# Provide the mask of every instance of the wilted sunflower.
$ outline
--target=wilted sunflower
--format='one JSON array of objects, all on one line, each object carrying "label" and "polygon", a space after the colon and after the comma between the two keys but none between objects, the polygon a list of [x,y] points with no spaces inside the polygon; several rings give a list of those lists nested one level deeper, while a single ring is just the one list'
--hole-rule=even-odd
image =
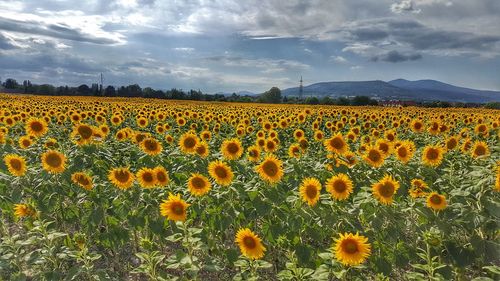
[{"label": "wilted sunflower", "polygon": [[28,121],[25,126],[26,132],[27,134],[31,136],[40,137],[44,135],[48,132],[48,126],[44,119],[33,118],[29,120]]},{"label": "wilted sunflower", "polygon": [[81,172],[76,172],[72,174],[71,178],[72,182],[87,190],[91,190],[93,188],[93,184],[92,177],[91,177],[85,173]]},{"label": "wilted sunflower", "polygon": [[147,154],[153,156],[160,154],[163,149],[163,148],[160,142],[153,138],[146,138],[140,142],[140,148]]},{"label": "wilted sunflower", "polygon": [[18,177],[23,176],[24,176],[27,170],[26,164],[26,160],[21,156],[13,154],[6,154],[8,155],[4,156],[4,161],[6,165],[9,172],[13,175]]},{"label": "wilted sunflower", "polygon": [[147,168],[142,168],[137,172],[136,176],[137,180],[142,188],[152,188],[156,186],[158,182],[157,181],[156,174],[154,170],[155,169]]},{"label": "wilted sunflower", "polygon": [[109,172],[108,177],[108,178],[111,182],[113,184],[120,189],[127,189],[131,187],[134,181],[134,175],[132,174],[128,168],[114,168]]},{"label": "wilted sunflower", "polygon": [[302,182],[299,188],[299,190],[301,197],[303,201],[308,203],[309,206],[312,206],[317,205],[316,204],[319,199],[320,195],[320,191],[322,187],[321,184],[318,179],[314,178],[307,178],[302,181]]},{"label": "wilted sunflower", "polygon": [[188,180],[188,189],[190,193],[196,196],[201,196],[209,192],[211,188],[211,185],[208,179],[204,176],[198,173],[193,173],[189,179]]},{"label": "wilted sunflower", "polygon": [[20,218],[29,216],[33,216],[36,214],[34,210],[29,206],[26,204],[15,204],[14,207],[14,214],[16,218],[20,219]]},{"label": "wilted sunflower", "polygon": [[228,139],[223,141],[221,148],[221,152],[224,158],[230,160],[236,160],[240,158],[243,152],[243,150],[240,139],[234,138],[232,139]]},{"label": "wilted sunflower", "polygon": [[486,142],[480,141],[475,141],[471,149],[472,157],[476,158],[484,156],[488,156],[490,153],[489,147],[488,146]]},{"label": "wilted sunflower", "polygon": [[333,251],[335,254],[336,259],[344,265],[349,266],[354,266],[358,265],[362,263],[370,256],[371,252],[371,246],[368,242],[367,238],[357,233],[355,234],[349,233],[340,234],[339,238],[335,239],[335,243],[333,247]]},{"label": "wilted sunflower", "polygon": [[378,168],[382,166],[384,162],[384,156],[383,154],[378,148],[374,147],[368,147],[362,157],[369,165],[373,167]]},{"label": "wilted sunflower", "polygon": [[393,179],[391,175],[386,175],[378,182],[373,184],[372,187],[372,192],[375,198],[381,203],[385,205],[389,205],[392,204],[394,195],[399,188],[399,183]]},{"label": "wilted sunflower", "polygon": [[236,235],[235,240],[239,247],[242,254],[246,257],[253,260],[262,258],[266,249],[262,243],[260,238],[248,228],[242,228],[244,229],[239,229]]},{"label": "wilted sunflower", "polygon": [[217,160],[210,162],[208,168],[209,175],[215,180],[217,184],[219,184],[223,186],[227,186],[230,185],[233,179],[234,175],[230,167],[226,164],[218,160]]},{"label": "wilted sunflower", "polygon": [[428,187],[428,185],[423,181],[419,179],[413,179],[411,182],[411,188],[409,189],[409,193],[412,198],[424,197],[427,193],[425,191]]},{"label": "wilted sunflower", "polygon": [[427,207],[428,207],[434,210],[439,211],[445,209],[447,205],[446,198],[446,197],[435,192],[433,192],[428,195],[426,202]]},{"label": "wilted sunflower", "polygon": [[324,145],[328,151],[340,154],[342,154],[348,151],[348,147],[341,134],[337,132],[337,134],[328,139],[324,140]]},{"label": "wilted sunflower", "polygon": [[48,151],[42,154],[41,158],[43,169],[50,173],[62,173],[65,169],[66,159],[65,155],[57,151],[53,150],[48,150]]},{"label": "wilted sunflower", "polygon": [[196,147],[199,141],[198,142],[198,138],[195,134],[187,132],[189,133],[187,133],[183,134],[179,140],[179,146],[181,150],[185,153],[195,153],[196,151]]},{"label": "wilted sunflower", "polygon": [[167,171],[164,167],[160,166],[158,166],[153,169],[157,182],[157,185],[161,187],[164,186],[166,186],[169,182],[169,176]]},{"label": "wilted sunflower", "polygon": [[435,167],[440,165],[443,159],[443,151],[442,147],[429,145],[424,148],[422,156],[422,161],[427,165],[433,166]]},{"label": "wilted sunflower", "polygon": [[273,155],[269,155],[265,157],[265,158],[256,168],[256,170],[259,174],[262,179],[269,182],[270,183],[276,183],[280,181],[284,174],[282,166],[282,161],[277,158]]},{"label": "wilted sunflower", "polygon": [[353,184],[351,180],[346,174],[340,173],[336,175],[331,177],[326,183],[326,189],[331,195],[331,196],[337,200],[343,200],[347,199],[352,192],[353,190]]},{"label": "wilted sunflower", "polygon": [[169,193],[168,200],[164,200],[160,205],[160,212],[162,216],[167,217],[167,219],[175,221],[185,221],[187,216],[187,209],[190,205],[180,198],[180,194],[174,195],[171,193]]}]

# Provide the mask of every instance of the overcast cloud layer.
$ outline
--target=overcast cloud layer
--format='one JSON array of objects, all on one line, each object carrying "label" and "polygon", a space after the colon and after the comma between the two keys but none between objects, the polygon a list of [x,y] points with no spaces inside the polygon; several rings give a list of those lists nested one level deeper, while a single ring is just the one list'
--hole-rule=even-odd
[{"label": "overcast cloud layer", "polygon": [[305,84],[323,81],[390,79],[436,79],[462,86],[500,90],[500,1],[496,0],[266,0],[231,1],[227,0],[180,0],[176,1],[134,0],[92,1],[48,1],[38,0],[16,1],[2,0],[0,6],[0,77],[13,77],[19,80],[29,79],[36,83],[69,84],[96,83],[101,71],[106,79],[105,84],[119,85],[137,83],[141,85],[164,89],[175,87],[186,89],[193,88],[208,92],[249,90],[255,92],[263,91],[273,86],[284,88],[296,85],[302,74]]}]

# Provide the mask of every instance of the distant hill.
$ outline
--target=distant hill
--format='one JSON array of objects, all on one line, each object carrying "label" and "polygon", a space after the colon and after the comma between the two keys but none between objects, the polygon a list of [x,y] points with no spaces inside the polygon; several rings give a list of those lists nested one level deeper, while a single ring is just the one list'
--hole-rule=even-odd
[{"label": "distant hill", "polygon": [[[240,92],[235,92],[237,95],[242,96],[253,96],[258,95],[258,94],[248,91],[238,91]],[[230,96],[234,93],[232,92],[217,92],[214,94],[221,94],[225,96]]]},{"label": "distant hill", "polygon": [[[316,96],[318,97],[329,96],[334,98],[346,96],[367,96],[379,99],[394,99],[405,100],[426,101],[435,100],[455,102],[468,102],[481,103],[493,101],[500,101],[500,92],[478,90],[459,87],[433,80],[428,80],[410,81],[402,79],[399,79],[387,82],[378,80],[374,81],[356,81],[334,82],[322,82],[309,85],[303,87],[303,96]],[[298,96],[299,92],[299,87],[283,89],[282,94],[286,96]]]}]

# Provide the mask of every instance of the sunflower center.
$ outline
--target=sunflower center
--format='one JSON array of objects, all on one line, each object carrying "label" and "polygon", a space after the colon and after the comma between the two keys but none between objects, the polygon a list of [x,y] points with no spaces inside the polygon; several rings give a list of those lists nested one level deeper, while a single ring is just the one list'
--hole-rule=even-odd
[{"label": "sunflower center", "polygon": [[192,184],[195,189],[204,189],[205,187],[205,182],[202,178],[198,177],[196,177],[191,180],[191,182]]},{"label": "sunflower center", "polygon": [[275,148],[275,145],[273,141],[269,141],[266,143],[266,147],[271,150]]},{"label": "sunflower center", "polygon": [[398,155],[401,157],[406,157],[408,153],[406,147],[402,146],[398,148]]},{"label": "sunflower center", "polygon": [[417,130],[418,130],[422,128],[422,124],[418,122],[414,124],[414,128]]},{"label": "sunflower center", "polygon": [[333,183],[333,187],[335,191],[339,193],[343,193],[347,188],[347,186],[345,182],[341,180],[337,180]]},{"label": "sunflower center", "polygon": [[426,154],[426,157],[430,160],[434,160],[438,158],[439,154],[438,150],[434,148],[430,148]]},{"label": "sunflower center", "polygon": [[43,129],[43,125],[39,122],[33,122],[30,127],[31,127],[31,131],[32,130],[35,132],[41,132]]},{"label": "sunflower center", "polygon": [[47,164],[52,167],[58,167],[62,164],[62,160],[60,156],[54,153],[52,153],[47,156],[46,161]]},{"label": "sunflower center", "polygon": [[227,146],[227,150],[229,153],[230,154],[237,154],[239,150],[239,148],[238,144],[234,143],[229,143]]},{"label": "sunflower center", "polygon": [[156,176],[159,182],[165,182],[167,178],[165,174],[165,173],[162,172],[164,171],[161,171],[157,172]]},{"label": "sunflower center", "polygon": [[116,171],[115,174],[115,178],[120,182],[124,183],[128,181],[130,177],[130,174],[126,171]]},{"label": "sunflower center", "polygon": [[144,173],[144,175],[143,173],[142,178],[145,182],[150,183],[154,181],[154,178],[152,173],[148,172]]},{"label": "sunflower center", "polygon": [[249,155],[252,157],[257,157],[257,152],[255,150],[251,150],[250,152],[249,150]]},{"label": "sunflower center", "polygon": [[474,151],[475,154],[479,156],[487,154],[486,153],[486,151],[484,146],[477,146]]},{"label": "sunflower center", "polygon": [[456,147],[457,143],[456,139],[450,139],[447,143],[447,147],[448,149],[452,149]]},{"label": "sunflower center", "polygon": [[31,141],[26,139],[22,141],[23,146],[26,147],[30,146],[31,145]]},{"label": "sunflower center", "polygon": [[313,199],[317,197],[318,192],[315,186],[311,185],[307,186],[306,190],[306,194],[309,199]]},{"label": "sunflower center", "polygon": [[330,145],[336,149],[342,149],[344,146],[344,142],[339,138],[337,137],[335,138],[330,141]]},{"label": "sunflower center", "polygon": [[254,238],[248,236],[243,239],[243,242],[244,244],[247,248],[251,249],[255,248],[257,244]]},{"label": "sunflower center", "polygon": [[263,171],[269,176],[275,176],[278,172],[278,167],[275,162],[270,161],[266,161],[263,166]]},{"label": "sunflower center", "polygon": [[368,156],[368,157],[371,161],[376,162],[379,160],[380,160],[381,156],[380,153],[376,150],[373,149],[369,151]]},{"label": "sunflower center", "polygon": [[349,240],[345,240],[342,244],[343,251],[349,254],[353,254],[358,252],[358,246],[356,242],[352,240],[348,239]]},{"label": "sunflower center", "polygon": [[394,191],[395,189],[393,184],[389,182],[386,182],[382,184],[379,189],[379,193],[384,197],[391,197],[394,193]]},{"label": "sunflower center", "polygon": [[20,160],[16,159],[11,159],[10,161],[10,165],[13,169],[18,171],[22,169],[22,164]]},{"label": "sunflower center", "polygon": [[379,149],[385,152],[386,152],[390,149],[389,148],[388,144],[384,143],[380,143],[379,145]]},{"label": "sunflower center", "polygon": [[204,154],[206,151],[205,147],[201,145],[202,146],[198,146],[196,150],[198,154]]},{"label": "sunflower center", "polygon": [[183,215],[184,213],[184,208],[181,203],[177,203],[172,206],[172,212],[177,215]]},{"label": "sunflower center", "polygon": [[217,166],[214,171],[217,176],[217,177],[221,178],[225,178],[229,175],[228,174],[225,168],[220,166]]},{"label": "sunflower center", "polygon": [[189,137],[185,139],[183,143],[185,147],[189,149],[193,148],[196,144],[196,142],[194,138],[190,137]]},{"label": "sunflower center", "polygon": [[431,196],[430,201],[434,204],[438,205],[441,204],[442,201],[440,196],[439,196],[435,194]]},{"label": "sunflower center", "polygon": [[146,149],[150,151],[154,151],[157,150],[158,146],[159,145],[155,142],[157,141],[151,140],[146,140],[144,144],[145,144]]},{"label": "sunflower center", "polygon": [[81,125],[83,126],[79,126],[77,130],[80,135],[83,139],[90,139],[88,138],[92,137],[93,132],[91,128],[89,126]]}]

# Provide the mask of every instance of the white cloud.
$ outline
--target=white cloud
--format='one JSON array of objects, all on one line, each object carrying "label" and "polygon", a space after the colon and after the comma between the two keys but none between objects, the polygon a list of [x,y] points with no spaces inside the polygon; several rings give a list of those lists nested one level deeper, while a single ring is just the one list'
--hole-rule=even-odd
[{"label": "white cloud", "polygon": [[330,59],[335,62],[338,63],[343,64],[348,63],[348,60],[341,56],[331,56]]}]

